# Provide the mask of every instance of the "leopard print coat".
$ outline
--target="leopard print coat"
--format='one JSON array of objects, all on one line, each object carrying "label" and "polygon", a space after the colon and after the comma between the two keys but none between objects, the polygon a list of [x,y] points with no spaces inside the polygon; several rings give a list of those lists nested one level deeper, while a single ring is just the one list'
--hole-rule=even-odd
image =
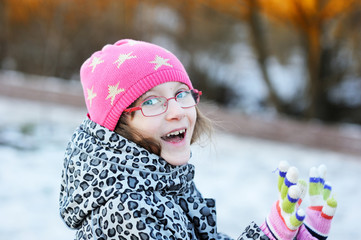
[{"label": "leopard print coat", "polygon": [[193,181],[194,175],[194,166],[190,164],[175,166],[168,164],[165,160],[117,134],[101,126],[87,118],[74,133],[66,149],[60,196],[60,214],[67,226],[77,230],[75,239],[220,239],[230,239],[225,235],[217,233],[215,203],[213,199],[203,198],[197,189]]}]

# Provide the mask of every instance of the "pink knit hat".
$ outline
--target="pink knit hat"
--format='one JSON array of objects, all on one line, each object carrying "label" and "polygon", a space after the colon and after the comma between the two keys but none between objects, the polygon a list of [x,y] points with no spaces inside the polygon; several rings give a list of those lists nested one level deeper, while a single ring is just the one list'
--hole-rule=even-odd
[{"label": "pink knit hat", "polygon": [[123,111],[143,94],[152,88],[160,84],[167,82],[180,82],[186,84],[190,89],[194,88],[181,62],[171,53],[166,49],[150,43],[126,39],[118,41],[113,45],[105,45],[101,51],[96,52],[88,59],[83,64],[80,71],[81,81],[83,88],[89,118],[100,125],[113,131]]}]

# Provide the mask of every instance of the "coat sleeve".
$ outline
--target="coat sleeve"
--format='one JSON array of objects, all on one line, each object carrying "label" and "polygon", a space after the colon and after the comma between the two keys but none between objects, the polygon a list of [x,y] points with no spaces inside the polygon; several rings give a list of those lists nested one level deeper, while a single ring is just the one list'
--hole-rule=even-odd
[{"label": "coat sleeve", "polygon": [[245,240],[249,239],[256,240],[270,240],[270,238],[266,235],[265,234],[256,223],[252,222],[245,228],[245,229],[243,233],[236,239],[239,240]]},{"label": "coat sleeve", "polygon": [[[185,215],[177,214],[173,215],[166,211],[163,211],[162,207],[152,205],[151,202],[142,201],[138,202],[130,198],[124,201],[119,201],[120,196],[117,198],[111,199],[104,205],[92,211],[91,215],[83,223],[82,227],[78,230],[76,239],[101,239],[108,240],[119,239],[123,240],[130,239],[140,239],[144,240],[163,239],[186,239],[191,238],[203,239],[203,237],[195,234],[193,226],[189,226],[189,222]],[[216,233],[213,239],[222,240],[234,240],[224,234],[220,233]],[[189,234],[193,235],[190,238]]]}]

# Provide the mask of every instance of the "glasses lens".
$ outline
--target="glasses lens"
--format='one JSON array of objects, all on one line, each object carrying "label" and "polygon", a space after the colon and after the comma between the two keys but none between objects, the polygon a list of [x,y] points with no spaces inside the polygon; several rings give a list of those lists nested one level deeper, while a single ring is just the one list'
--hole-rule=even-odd
[{"label": "glasses lens", "polygon": [[167,99],[163,97],[152,97],[154,98],[150,98],[144,101],[141,105],[142,112],[144,116],[153,116],[158,115],[162,113],[166,110],[167,104],[166,105]]},{"label": "glasses lens", "polygon": [[194,106],[199,103],[199,96],[198,91],[190,90],[186,91],[183,91],[177,94],[176,99],[176,101],[182,106],[180,107],[186,108]]},{"label": "glasses lens", "polygon": [[[148,99],[147,99],[141,103],[141,110],[144,116],[150,117],[153,116],[159,115],[163,113],[167,110],[168,103],[168,99],[164,97],[153,97]],[[178,93],[174,98],[169,98],[169,100],[171,99],[175,99],[182,108],[189,108],[194,106],[198,104],[199,102],[200,97],[201,93],[197,90],[186,90],[188,91],[183,91]]]}]

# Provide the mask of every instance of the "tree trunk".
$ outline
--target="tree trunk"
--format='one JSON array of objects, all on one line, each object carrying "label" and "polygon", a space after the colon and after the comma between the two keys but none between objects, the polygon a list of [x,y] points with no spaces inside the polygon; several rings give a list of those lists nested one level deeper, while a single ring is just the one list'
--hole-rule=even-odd
[{"label": "tree trunk", "polygon": [[5,59],[7,54],[7,46],[8,32],[8,28],[7,19],[8,19],[6,6],[6,2],[4,0],[0,0],[0,30],[1,28],[0,35],[0,67],[1,69],[1,65]]},{"label": "tree trunk", "polygon": [[252,42],[252,45],[257,56],[258,63],[262,73],[263,79],[267,87],[268,91],[268,98],[272,105],[276,108],[277,112],[283,112],[283,105],[277,93],[272,84],[267,68],[267,57],[268,57],[266,40],[261,24],[258,13],[259,9],[257,2],[253,0],[249,0],[248,4],[250,8],[249,11],[249,15],[247,16],[247,20],[249,24],[250,34]]},{"label": "tree trunk", "polygon": [[320,30],[316,26],[310,29],[310,33],[306,34],[307,38],[306,47],[307,56],[306,59],[307,63],[306,63],[308,71],[308,85],[306,94],[308,103],[307,108],[305,112],[305,115],[308,119],[317,117],[318,107],[321,101],[322,95],[322,90],[323,92],[322,85],[320,79],[320,60],[321,56],[320,39]]}]

